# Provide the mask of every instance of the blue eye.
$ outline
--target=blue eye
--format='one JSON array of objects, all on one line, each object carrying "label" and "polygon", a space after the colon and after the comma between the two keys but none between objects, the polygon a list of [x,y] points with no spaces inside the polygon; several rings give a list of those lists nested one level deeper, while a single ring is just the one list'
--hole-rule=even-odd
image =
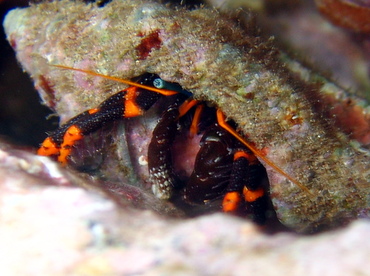
[{"label": "blue eye", "polygon": [[178,84],[164,81],[164,80],[160,78],[156,78],[153,82],[153,86],[159,89],[165,89],[175,91],[180,93],[186,96],[191,97],[193,94],[190,92],[184,89]]}]

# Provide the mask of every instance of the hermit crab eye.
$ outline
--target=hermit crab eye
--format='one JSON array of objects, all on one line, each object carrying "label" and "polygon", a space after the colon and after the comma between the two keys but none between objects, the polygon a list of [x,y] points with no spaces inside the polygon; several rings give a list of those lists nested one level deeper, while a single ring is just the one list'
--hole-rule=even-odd
[{"label": "hermit crab eye", "polygon": [[157,88],[162,89],[172,90],[182,94],[188,97],[192,97],[192,93],[184,89],[178,84],[164,81],[164,80],[160,78],[156,78],[153,82],[153,86]]}]

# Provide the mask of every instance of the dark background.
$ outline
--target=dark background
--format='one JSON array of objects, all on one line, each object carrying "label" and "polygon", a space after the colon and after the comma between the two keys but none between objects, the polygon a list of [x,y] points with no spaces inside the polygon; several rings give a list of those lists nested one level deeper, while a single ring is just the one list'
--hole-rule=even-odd
[{"label": "dark background", "polygon": [[[0,34],[0,103],[0,139],[8,141],[14,144],[30,146],[36,146],[44,139],[46,130],[54,129],[57,124],[57,117],[50,120],[45,119],[52,112],[47,108],[40,104],[40,100],[36,91],[28,75],[22,71],[15,58],[15,53],[6,40],[3,28],[1,23]],[[24,7],[28,5],[28,1],[22,0],[11,0],[7,1],[0,1],[0,21],[2,22],[8,10],[17,7]]]}]

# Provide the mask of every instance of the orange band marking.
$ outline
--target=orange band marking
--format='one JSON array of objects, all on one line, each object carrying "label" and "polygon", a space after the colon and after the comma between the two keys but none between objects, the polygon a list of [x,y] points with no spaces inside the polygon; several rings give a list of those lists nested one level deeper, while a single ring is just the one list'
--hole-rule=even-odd
[{"label": "orange band marking", "polygon": [[63,164],[67,164],[67,158],[70,154],[72,146],[76,143],[75,142],[83,138],[83,135],[81,129],[75,125],[72,125],[72,126],[68,128],[63,138],[63,142],[61,146],[60,153],[58,157],[58,161]]},{"label": "orange band marking", "polygon": [[241,199],[240,194],[237,192],[228,192],[224,197],[222,204],[222,208],[224,212],[231,212],[237,210],[239,204]]},{"label": "orange band marking", "polygon": [[46,156],[55,155],[59,153],[59,147],[57,147],[56,143],[52,141],[53,140],[49,137],[47,137],[43,142],[40,148],[38,149],[37,154],[42,156]]},{"label": "orange band marking", "polygon": [[249,190],[246,186],[245,188],[244,186],[243,193],[245,200],[246,201],[250,203],[255,201],[263,196],[264,196],[265,193],[263,189],[261,188],[254,191]]},{"label": "orange band marking", "polygon": [[247,159],[250,164],[253,165],[258,164],[258,160],[256,156],[253,154],[248,154],[247,152],[243,151],[237,151],[234,155],[234,161],[238,159],[238,158],[242,158],[242,157]]},{"label": "orange band marking", "polygon": [[181,117],[185,115],[192,107],[199,103],[197,100],[191,99],[186,100],[183,104],[179,107],[179,117]]},{"label": "orange band marking", "polygon": [[200,121],[201,114],[204,108],[204,105],[198,105],[195,111],[194,115],[190,128],[190,134],[194,136],[194,135],[198,134],[199,130],[198,128]]},{"label": "orange band marking", "polygon": [[67,163],[67,158],[70,154],[71,152],[71,148],[62,148],[60,151],[60,155],[58,156],[58,160],[62,165],[66,165]]},{"label": "orange band marking", "polygon": [[93,108],[89,110],[88,109],[88,113],[91,115],[96,113],[101,109],[97,108]]},{"label": "orange band marking", "polygon": [[126,99],[125,104],[124,118],[130,118],[139,116],[143,114],[143,113],[142,109],[133,101],[131,100],[127,100]]},{"label": "orange band marking", "polygon": [[136,101],[137,95],[137,87],[130,87],[125,90],[126,94],[125,95],[124,108],[124,112],[123,117],[127,118],[136,117],[141,115],[145,112],[137,105]]}]

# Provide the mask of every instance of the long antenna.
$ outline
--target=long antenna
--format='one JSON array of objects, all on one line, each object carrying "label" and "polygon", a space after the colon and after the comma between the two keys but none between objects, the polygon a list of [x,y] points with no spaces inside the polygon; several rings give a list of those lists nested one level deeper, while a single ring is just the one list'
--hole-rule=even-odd
[{"label": "long antenna", "polygon": [[75,68],[67,66],[61,65],[51,65],[51,66],[63,69],[71,70],[80,72],[95,76],[101,77],[107,79],[123,83],[129,85],[141,88],[158,93],[163,95],[168,96],[174,95],[178,93],[177,91],[169,90],[165,89],[161,89],[154,87],[141,84],[128,80],[110,76],[98,73],[93,71],[82,69]]}]

